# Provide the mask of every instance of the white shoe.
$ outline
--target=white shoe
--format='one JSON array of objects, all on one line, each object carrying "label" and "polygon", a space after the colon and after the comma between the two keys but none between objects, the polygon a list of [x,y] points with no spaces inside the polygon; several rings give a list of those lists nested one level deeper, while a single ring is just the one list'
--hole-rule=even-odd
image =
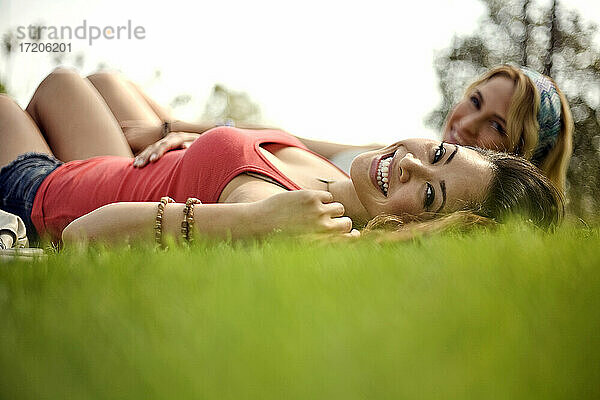
[{"label": "white shoe", "polygon": [[40,259],[45,259],[47,256],[42,249],[38,248],[13,248],[9,249],[0,249],[0,262],[7,262],[16,260],[23,261],[32,261]]}]

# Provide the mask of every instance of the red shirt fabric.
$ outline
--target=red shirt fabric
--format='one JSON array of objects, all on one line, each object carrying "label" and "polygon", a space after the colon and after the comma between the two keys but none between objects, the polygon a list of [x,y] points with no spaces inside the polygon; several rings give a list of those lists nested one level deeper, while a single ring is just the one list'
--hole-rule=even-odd
[{"label": "red shirt fabric", "polygon": [[277,130],[247,130],[228,127],[217,127],[201,135],[188,149],[168,152],[159,160],[140,169],[132,167],[132,158],[112,156],[104,156],[65,163],[49,175],[39,187],[33,205],[32,220],[39,234],[59,239],[64,228],[75,219],[107,204],[118,202],[130,202],[159,201],[162,196],[170,196],[177,202],[184,203],[188,197],[196,197],[204,203],[216,203],[226,185],[237,175],[250,171],[268,176],[290,190],[300,190],[298,186],[274,167],[259,150],[259,145],[268,150],[283,146],[293,146],[309,151],[297,138],[285,132]]}]

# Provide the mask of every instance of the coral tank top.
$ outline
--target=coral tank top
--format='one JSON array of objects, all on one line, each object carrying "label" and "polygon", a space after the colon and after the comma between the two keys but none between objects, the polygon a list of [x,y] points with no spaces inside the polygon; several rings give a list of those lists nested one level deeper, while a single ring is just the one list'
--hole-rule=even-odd
[{"label": "coral tank top", "polygon": [[160,201],[161,196],[170,196],[178,202],[185,202],[188,197],[196,197],[204,203],[216,203],[226,185],[236,176],[245,172],[255,172],[271,178],[289,190],[299,190],[300,187],[276,169],[261,153],[259,146],[271,151],[282,146],[294,146],[309,151],[297,138],[285,132],[277,130],[247,130],[228,127],[216,127],[201,135],[188,149],[168,152],[159,160],[140,169],[132,167],[132,158],[104,156],[78,161],[67,162],[50,174],[40,185],[33,204],[32,220],[39,234],[59,239],[63,229],[73,220],[107,204],[118,202],[131,202]]}]

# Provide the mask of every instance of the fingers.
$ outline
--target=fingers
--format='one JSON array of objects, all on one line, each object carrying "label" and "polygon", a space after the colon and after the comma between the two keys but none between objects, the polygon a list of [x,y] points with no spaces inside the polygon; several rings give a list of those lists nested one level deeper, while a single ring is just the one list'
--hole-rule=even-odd
[{"label": "fingers", "polygon": [[314,190],[310,192],[314,192],[318,200],[319,200],[323,203],[329,203],[333,202],[333,196],[330,192],[326,191],[318,190]]},{"label": "fingers", "polygon": [[145,166],[148,162],[148,161],[150,154],[150,150],[147,148],[136,156],[133,163],[133,167],[137,168],[141,168]]},{"label": "fingers", "polygon": [[150,155],[149,160],[150,162],[154,162],[156,161],[164,155],[168,150],[173,149],[177,146],[173,143],[169,143],[166,139],[165,141],[159,142],[154,150]]},{"label": "fingers", "polygon": [[331,219],[330,226],[330,230],[332,231],[344,233],[350,233],[352,230],[352,220],[348,217],[337,217],[339,218],[335,218]]},{"label": "fingers", "polygon": [[360,231],[357,230],[357,229],[353,229],[348,233],[344,234],[344,236],[354,238],[360,237]]},{"label": "fingers", "polygon": [[150,162],[155,162],[163,156],[166,152],[183,147],[185,137],[177,135],[170,135],[149,146],[139,154],[136,157],[133,164],[133,167],[140,168],[146,165]]},{"label": "fingers", "polygon": [[336,202],[333,202],[329,203],[323,204],[323,208],[325,213],[332,217],[340,217],[344,216],[345,212],[345,209],[342,203]]}]

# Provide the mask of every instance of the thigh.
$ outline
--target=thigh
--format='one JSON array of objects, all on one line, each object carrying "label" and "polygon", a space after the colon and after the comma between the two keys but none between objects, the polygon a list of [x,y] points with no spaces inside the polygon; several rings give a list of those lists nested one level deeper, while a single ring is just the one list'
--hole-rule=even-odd
[{"label": "thigh", "polygon": [[148,103],[143,95],[120,74],[103,72],[88,76],[87,78],[101,95],[115,117],[120,123],[127,121],[145,121],[152,124],[160,125],[162,120]]},{"label": "thigh", "polygon": [[116,119],[101,96],[90,82],[82,78],[75,72],[68,69],[60,68],[51,73],[38,87],[27,109],[28,112],[36,122],[50,147],[57,158],[63,161],[68,161],[76,159],[84,159],[96,156],[109,155],[132,157],[132,153]]},{"label": "thigh", "polygon": [[14,160],[20,155],[29,152],[34,152],[52,155],[51,151],[36,125],[29,115],[20,108],[10,97],[0,94],[0,168]]}]

